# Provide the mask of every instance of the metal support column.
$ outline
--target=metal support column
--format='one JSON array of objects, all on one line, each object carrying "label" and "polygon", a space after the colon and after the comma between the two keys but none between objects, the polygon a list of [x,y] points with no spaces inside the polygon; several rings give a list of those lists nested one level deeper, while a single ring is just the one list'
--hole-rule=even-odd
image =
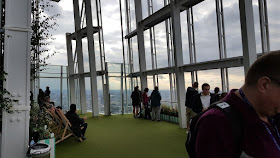
[{"label": "metal support column", "polygon": [[179,6],[175,6],[174,1],[171,1],[171,10],[172,24],[172,28],[174,45],[174,49],[175,67],[176,80],[177,98],[178,103],[179,121],[179,126],[182,128],[186,128],[186,117],[185,98],[185,87],[184,72],[179,67],[184,65],[183,60],[182,42],[181,33],[181,29],[180,12],[180,8]]},{"label": "metal support column", "polygon": [[247,74],[249,67],[253,64],[257,57],[256,48],[255,32],[254,25],[253,9],[252,0],[239,0],[239,8],[240,14],[241,28],[242,42],[244,69],[245,75]]},{"label": "metal support column", "polygon": [[262,53],[265,53],[270,51],[270,47],[269,32],[268,16],[267,13],[267,1],[265,0],[260,0],[258,1],[259,3],[259,11],[260,27],[261,33],[262,49]]},{"label": "metal support column", "polygon": [[[187,17],[188,33],[189,50],[190,64],[196,63],[196,54],[195,39],[194,28],[193,11],[192,7],[187,9],[186,8]],[[197,82],[197,72],[195,71],[191,71],[191,81],[193,84],[196,80]]]},{"label": "metal support column", "polygon": [[141,90],[143,91],[147,86],[147,75],[142,72],[146,71],[146,61],[145,54],[144,37],[144,26],[139,23],[142,19],[142,5],[141,0],[135,0],[135,13],[136,17],[137,31],[137,36],[138,48],[139,62],[141,82]]},{"label": "metal support column", "polygon": [[93,28],[92,19],[91,0],[85,0],[86,21],[87,26],[86,28],[87,32],[88,48],[89,57],[90,75],[91,89],[92,107],[92,115],[94,116],[98,116],[99,114],[98,100],[97,83],[96,63],[95,56],[94,43],[93,32],[94,34]]},{"label": "metal support column", "polygon": [[29,139],[30,96],[30,65],[31,23],[31,1],[29,0],[20,1],[16,0],[9,0],[5,2],[5,23],[4,30],[5,28],[4,45],[4,69],[8,74],[6,82],[5,80],[3,86],[11,93],[12,99],[18,100],[18,102],[13,104],[12,113],[8,113],[3,110],[2,117],[2,132],[0,136],[1,145],[0,156],[2,158],[25,158],[28,149]]},{"label": "metal support column", "polygon": [[81,30],[81,17],[79,13],[79,0],[73,0],[74,14],[75,25],[76,41],[76,47],[77,55],[78,67],[79,81],[80,99],[80,103],[81,113],[83,114],[87,113],[86,97],[85,88],[84,68],[83,56],[82,45],[82,38],[81,34],[79,30]]},{"label": "metal support column", "polygon": [[[221,0],[216,0],[216,7],[217,25],[218,34],[219,50],[219,55],[220,59],[224,59],[227,58],[226,47],[225,33],[224,20],[223,5],[223,1]],[[227,68],[222,68],[220,69],[221,73],[222,88],[222,92],[229,92],[228,77],[228,72]]]},{"label": "metal support column", "polygon": [[69,38],[70,34],[71,33],[66,33],[66,37],[67,53],[68,69],[69,78],[70,92],[70,104],[76,104],[75,82],[74,75],[74,62],[73,57],[72,44],[70,36]]}]

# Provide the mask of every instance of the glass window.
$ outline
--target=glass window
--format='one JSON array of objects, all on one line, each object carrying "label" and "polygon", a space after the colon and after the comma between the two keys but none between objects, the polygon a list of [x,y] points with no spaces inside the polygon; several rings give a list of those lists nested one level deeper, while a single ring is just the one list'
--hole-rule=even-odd
[{"label": "glass window", "polygon": [[136,36],[132,38],[132,50],[133,58],[132,56],[133,60],[133,65],[134,71],[132,72],[138,72],[140,71],[139,67],[139,63],[138,48],[137,38]]},{"label": "glass window", "polygon": [[229,87],[230,91],[232,89],[239,89],[244,83],[244,78],[245,80],[244,73],[244,67],[236,67],[234,68],[228,68],[228,73],[229,83]]},{"label": "glass window", "polygon": [[270,45],[270,50],[280,50],[280,44],[279,46],[280,40],[280,34],[279,30],[280,26],[279,20],[280,22],[280,16],[279,1],[275,0],[269,0],[268,2],[267,0],[267,5],[268,19],[269,27]]},{"label": "glass window", "polygon": [[86,38],[85,38],[83,39],[82,40],[82,48],[83,56],[84,68],[84,72],[90,72],[89,62],[88,49],[88,42]]},{"label": "glass window", "polygon": [[145,52],[146,64],[146,68],[147,70],[151,70],[152,68],[152,61],[151,48],[150,33],[149,29],[145,31],[144,32],[144,38]]},{"label": "glass window", "polygon": [[214,89],[215,87],[219,87],[221,90],[222,85],[221,80],[221,76],[220,69],[215,69],[211,70],[207,70],[199,71],[197,72],[198,78],[199,87],[197,88],[200,90],[202,90],[202,86],[204,83],[208,83],[210,86],[210,92],[213,93],[214,93]]},{"label": "glass window", "polygon": [[184,64],[188,64],[190,63],[189,50],[189,46],[188,33],[188,29],[187,18],[186,11],[184,11],[180,13],[181,19],[181,33],[183,54],[183,58]]},{"label": "glass window", "polygon": [[156,48],[157,64],[157,68],[169,67],[168,66],[168,62],[167,49],[166,32],[165,22],[161,22],[161,23],[155,26],[155,38]]},{"label": "glass window", "polygon": [[226,46],[227,56],[228,58],[232,57],[241,56],[243,55],[241,33],[240,17],[239,10],[239,1],[237,0],[223,0],[223,6],[224,18],[225,32]]},{"label": "glass window", "polygon": [[219,50],[218,43],[217,28],[216,9],[215,0],[206,0],[208,1],[204,1],[193,7],[194,24],[196,51],[197,62],[200,62],[214,60],[219,59]]}]

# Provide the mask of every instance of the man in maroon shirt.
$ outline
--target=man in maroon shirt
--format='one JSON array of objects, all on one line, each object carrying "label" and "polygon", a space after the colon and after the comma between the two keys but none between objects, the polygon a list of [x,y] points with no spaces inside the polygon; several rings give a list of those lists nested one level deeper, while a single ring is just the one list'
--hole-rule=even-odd
[{"label": "man in maroon shirt", "polygon": [[221,110],[215,108],[211,109],[204,113],[197,123],[199,124],[195,148],[195,153],[197,158],[229,158],[240,157],[235,155],[241,151],[241,157],[247,158],[280,158],[280,137],[279,132],[275,126],[275,122],[270,118],[280,112],[280,74],[279,70],[280,66],[280,51],[275,51],[266,54],[259,58],[250,68],[245,78],[245,83],[239,90],[233,91],[233,90],[222,100],[229,104],[234,109],[240,113],[243,125],[242,132],[243,137],[240,144],[235,144],[232,127],[229,120]]}]

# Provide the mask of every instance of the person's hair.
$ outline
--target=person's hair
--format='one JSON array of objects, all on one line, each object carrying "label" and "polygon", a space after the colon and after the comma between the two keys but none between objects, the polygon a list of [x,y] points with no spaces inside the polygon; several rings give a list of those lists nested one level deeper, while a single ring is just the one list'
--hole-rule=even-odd
[{"label": "person's hair", "polygon": [[50,96],[46,96],[44,99],[44,101],[48,101],[49,98],[50,100]]},{"label": "person's hair", "polygon": [[145,87],[144,92],[148,92],[148,90],[150,89],[146,88]]},{"label": "person's hair", "polygon": [[204,83],[202,86],[202,91],[205,87],[209,87],[211,86],[207,83]]},{"label": "person's hair", "polygon": [[274,81],[275,82],[280,83],[280,75],[279,71],[280,63],[280,50],[276,51],[274,51],[267,53],[260,57],[253,63],[249,69],[245,78],[245,85],[249,86],[257,84],[259,79],[264,76],[269,77],[272,82]]},{"label": "person's hair", "polygon": [[193,85],[194,88],[198,88],[198,82],[194,82]]},{"label": "person's hair", "polygon": [[48,85],[46,88],[47,89],[49,89]]},{"label": "person's hair", "polygon": [[134,91],[137,91],[139,87],[137,85],[135,88],[134,86]]},{"label": "person's hair", "polygon": [[219,87],[215,87],[214,92],[217,93],[220,91]]},{"label": "person's hair", "polygon": [[158,91],[158,86],[156,86],[155,85],[154,90]]},{"label": "person's hair", "polygon": [[76,109],[76,104],[71,104],[70,107],[70,112],[75,113]]}]

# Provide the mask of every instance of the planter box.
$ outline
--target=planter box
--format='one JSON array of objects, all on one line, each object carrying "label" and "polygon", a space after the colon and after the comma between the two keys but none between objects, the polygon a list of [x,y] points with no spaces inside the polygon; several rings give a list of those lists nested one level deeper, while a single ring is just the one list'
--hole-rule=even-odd
[{"label": "planter box", "polygon": [[53,138],[49,139],[39,140],[38,143],[43,143],[47,144],[51,146],[50,157],[51,158],[55,158],[55,138]]}]

